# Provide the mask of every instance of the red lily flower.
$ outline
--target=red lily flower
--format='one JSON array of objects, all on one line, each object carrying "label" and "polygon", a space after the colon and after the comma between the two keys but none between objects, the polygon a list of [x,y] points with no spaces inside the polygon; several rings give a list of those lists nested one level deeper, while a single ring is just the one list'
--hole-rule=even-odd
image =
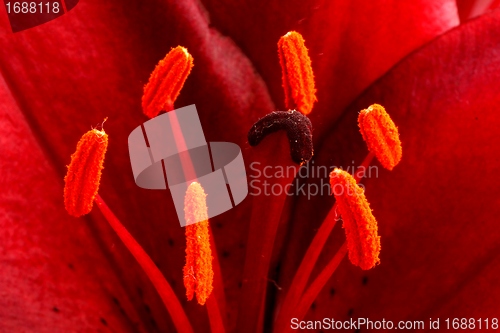
[{"label": "red lily flower", "polygon": [[[242,147],[246,163],[257,161],[274,165],[292,164],[285,135],[276,133],[254,148],[247,144],[247,132],[257,120],[271,111],[285,108],[276,43],[289,30],[299,31],[306,41],[316,78],[317,102],[309,116],[313,126],[315,165],[358,166],[368,151],[356,126],[358,112],[375,102],[384,105],[398,126],[404,150],[403,160],[392,172],[381,170],[377,177],[365,180],[366,193],[378,222],[382,245],[379,266],[367,272],[343,260],[307,313],[305,320],[361,318],[397,320],[425,320],[454,318],[496,318],[499,290],[495,284],[500,263],[497,258],[498,216],[497,174],[499,163],[493,152],[498,145],[496,106],[500,104],[497,83],[500,76],[500,12],[495,9],[465,23],[478,13],[471,1],[416,1],[380,0],[362,3],[338,1],[318,2],[280,2],[184,1],[119,2],[81,1],[71,12],[43,25],[12,35],[6,15],[0,15],[0,120],[2,132],[1,221],[0,329],[9,332],[71,332],[75,331],[160,332],[173,330],[172,320],[149,279],[96,207],[84,218],[70,217],[64,209],[63,192],[65,169],[81,135],[108,117],[105,127],[109,141],[99,193],[171,284],[196,333],[209,330],[206,308],[186,300],[182,274],[185,258],[185,230],[179,227],[173,204],[167,192],[138,189],[132,178],[127,147],[128,134],[147,119],[141,112],[141,96],[151,71],[172,47],[183,44],[193,56],[195,65],[175,105],[196,104],[208,140],[235,142]],[[221,305],[227,331],[253,331],[248,327],[271,330],[301,259],[333,203],[332,196],[296,197],[286,201],[284,210],[259,210],[250,196],[242,204],[210,221],[220,264],[223,289],[214,282],[218,300],[223,290],[226,302]],[[241,315],[252,300],[243,266],[248,248],[259,248],[260,227],[280,218],[269,274],[255,279],[268,279],[266,299],[248,312],[257,316]],[[313,276],[332,258],[346,238],[338,225],[323,250]],[[493,1],[481,7],[483,12],[498,5]],[[320,180],[316,178],[305,180],[307,185]],[[261,219],[261,225],[250,224]]]}]

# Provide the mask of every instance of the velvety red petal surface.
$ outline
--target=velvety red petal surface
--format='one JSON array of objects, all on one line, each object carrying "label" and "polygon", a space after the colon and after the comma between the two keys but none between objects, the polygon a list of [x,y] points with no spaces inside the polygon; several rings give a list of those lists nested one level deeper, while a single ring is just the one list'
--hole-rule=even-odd
[{"label": "velvety red petal surface", "polygon": [[479,16],[500,6],[500,0],[457,0],[457,7],[460,19],[462,23]]},{"label": "velvety red petal surface", "polygon": [[[366,272],[354,267],[345,259],[309,313],[308,318],[332,317],[336,319],[359,318],[398,320],[425,320],[440,317],[442,321],[448,317],[487,318],[498,317],[498,299],[500,292],[496,284],[500,267],[498,240],[500,236],[498,220],[500,198],[498,194],[500,161],[496,155],[500,144],[498,108],[500,97],[498,86],[500,78],[500,36],[496,33],[500,27],[500,11],[497,10],[448,33],[404,60],[363,94],[347,111],[342,119],[332,127],[329,136],[317,151],[317,163],[344,167],[359,164],[367,151],[360,134],[353,135],[358,111],[375,102],[383,104],[399,128],[403,147],[403,161],[391,172],[381,169],[366,181],[366,194],[378,223],[382,246],[380,266]],[[294,226],[280,281],[285,286],[305,247],[311,236],[311,225],[318,220],[304,221],[328,202],[323,198],[307,202],[301,198],[296,210]],[[333,255],[344,239],[343,231],[338,228],[323,256],[324,261]]]}]

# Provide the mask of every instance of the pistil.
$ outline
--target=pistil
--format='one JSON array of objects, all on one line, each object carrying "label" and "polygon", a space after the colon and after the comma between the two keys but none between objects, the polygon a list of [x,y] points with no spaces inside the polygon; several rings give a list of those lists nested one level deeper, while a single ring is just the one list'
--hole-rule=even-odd
[{"label": "pistil", "polygon": [[[278,185],[280,189],[285,189],[293,180],[298,169],[313,157],[312,125],[309,119],[305,116],[311,112],[314,103],[317,99],[315,95],[316,91],[310,59],[302,37],[299,33],[291,31],[281,38],[278,43],[278,52],[282,69],[283,86],[285,93],[285,103],[289,111],[280,111],[272,112],[256,122],[249,132],[248,137],[249,144],[253,146],[261,146],[254,150],[256,157],[254,161],[262,160],[269,168],[271,160],[282,164],[291,164],[284,153],[282,136],[278,142],[268,143],[263,148],[261,143],[265,137],[274,132],[282,130],[286,132],[292,160],[296,163],[294,172],[292,176],[278,179],[272,186]],[[249,332],[254,333],[263,329],[265,304],[270,263],[281,214],[287,197],[286,191],[281,191],[281,194],[272,198],[262,195],[253,198],[251,217],[243,277],[241,304],[239,310],[237,328],[240,332]]]},{"label": "pistil", "polygon": [[289,141],[292,160],[300,166],[311,159],[313,155],[312,128],[312,124],[308,118],[302,114],[294,110],[288,111],[278,111],[272,112],[260,119],[253,125],[248,134],[248,141],[251,146],[256,146],[268,135],[274,132],[282,130],[286,132]]}]

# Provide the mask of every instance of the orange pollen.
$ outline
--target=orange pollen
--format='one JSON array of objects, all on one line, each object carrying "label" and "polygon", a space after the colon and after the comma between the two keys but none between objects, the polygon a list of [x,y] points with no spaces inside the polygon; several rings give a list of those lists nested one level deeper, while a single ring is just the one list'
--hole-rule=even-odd
[{"label": "orange pollen", "polygon": [[305,115],[309,114],[312,110],[313,104],[317,101],[314,77],[310,59],[302,35],[294,31],[292,31],[281,37],[278,43],[278,52],[282,69],[282,82],[285,94],[285,99],[286,107],[290,109],[297,109]]},{"label": "orange pollen", "polygon": [[71,161],[65,177],[64,198],[65,207],[68,213],[73,216],[79,217],[89,213],[92,208],[94,199],[98,192],[104,159],[108,144],[108,135],[102,130],[93,129],[84,134],[78,143],[75,153],[71,157]]},{"label": "orange pollen", "polygon": [[350,260],[353,264],[358,266],[365,270],[372,268],[379,263],[379,255],[381,247],[380,242],[380,238],[377,233],[377,223],[370,208],[362,188],[358,186],[354,178],[348,173],[340,169],[335,168],[330,175],[330,182],[332,191],[335,196],[339,211],[342,217],[343,223],[343,228],[345,229]]},{"label": "orange pollen", "polygon": [[157,116],[161,110],[169,111],[173,110],[173,105],[179,94],[193,66],[193,58],[184,47],[178,46],[170,51],[158,64],[150,76],[149,81],[144,88],[144,93],[142,99],[142,106],[144,114],[151,118]]},{"label": "orange pollen", "polygon": [[210,245],[208,215],[206,203],[206,195],[201,185],[196,182],[192,182],[188,188],[185,197],[185,207],[184,207],[186,223],[186,262],[183,272],[187,299],[192,300],[195,292],[199,304],[203,306],[213,290],[213,279],[214,273],[212,267],[212,261],[213,259]]},{"label": "orange pollen", "polygon": [[399,163],[402,157],[402,148],[397,127],[382,106],[377,104],[374,104],[359,113],[358,122],[361,134],[369,149],[378,159],[384,168],[391,170]]}]

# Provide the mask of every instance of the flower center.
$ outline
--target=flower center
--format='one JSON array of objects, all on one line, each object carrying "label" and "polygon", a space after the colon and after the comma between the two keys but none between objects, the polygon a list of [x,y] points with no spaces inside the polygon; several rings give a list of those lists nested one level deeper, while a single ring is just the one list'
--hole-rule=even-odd
[{"label": "flower center", "polygon": [[[352,263],[364,269],[370,269],[379,263],[380,239],[377,233],[377,224],[363,191],[356,183],[364,176],[366,168],[375,155],[386,169],[392,170],[401,160],[402,151],[398,130],[382,106],[375,104],[360,112],[358,120],[361,133],[370,151],[354,176],[339,169],[334,169],[330,175],[330,182],[336,201],[309,247],[293,279],[275,322],[275,327],[278,332],[286,329],[286,322],[291,316],[302,319],[347,252]],[[80,216],[90,213],[94,200],[104,216],[147,275],[160,295],[178,332],[194,332],[186,314],[170,285],[151,259],[97,193],[109,136],[103,131],[92,129],[81,138],[73,155],[65,178],[64,201],[68,213],[74,216]],[[312,125],[306,115],[310,113],[317,98],[311,63],[302,35],[292,31],[283,36],[278,43],[278,47],[286,105],[289,111],[275,111],[258,120],[247,134],[250,146],[257,146],[271,133],[282,130],[286,131],[295,172],[313,156]],[[224,323],[219,303],[224,297],[211,295],[215,285],[223,295],[220,279],[220,269],[217,258],[212,258],[212,251],[216,253],[208,220],[206,197],[203,187],[196,181],[192,160],[188,156],[181,160],[186,177],[192,181],[187,190],[184,200],[186,247],[186,262],[182,272],[188,300],[192,300],[195,294],[199,305],[206,305],[212,332],[224,332]],[[266,302],[267,280],[274,243],[287,193],[274,197],[256,196],[252,203],[251,216],[244,269],[240,309],[238,316],[238,328],[250,332],[262,331]],[[143,112],[152,119],[162,111],[170,111],[193,66],[193,58],[184,47],[178,46],[170,51],[157,65],[144,89],[142,101]],[[320,254],[338,218],[337,207],[341,215],[346,233],[346,241],[313,281],[307,285]],[[175,143],[180,152],[186,145],[182,135],[175,135]],[[294,176],[277,181],[290,184]],[[173,131],[179,131],[179,125],[174,118]]]}]

